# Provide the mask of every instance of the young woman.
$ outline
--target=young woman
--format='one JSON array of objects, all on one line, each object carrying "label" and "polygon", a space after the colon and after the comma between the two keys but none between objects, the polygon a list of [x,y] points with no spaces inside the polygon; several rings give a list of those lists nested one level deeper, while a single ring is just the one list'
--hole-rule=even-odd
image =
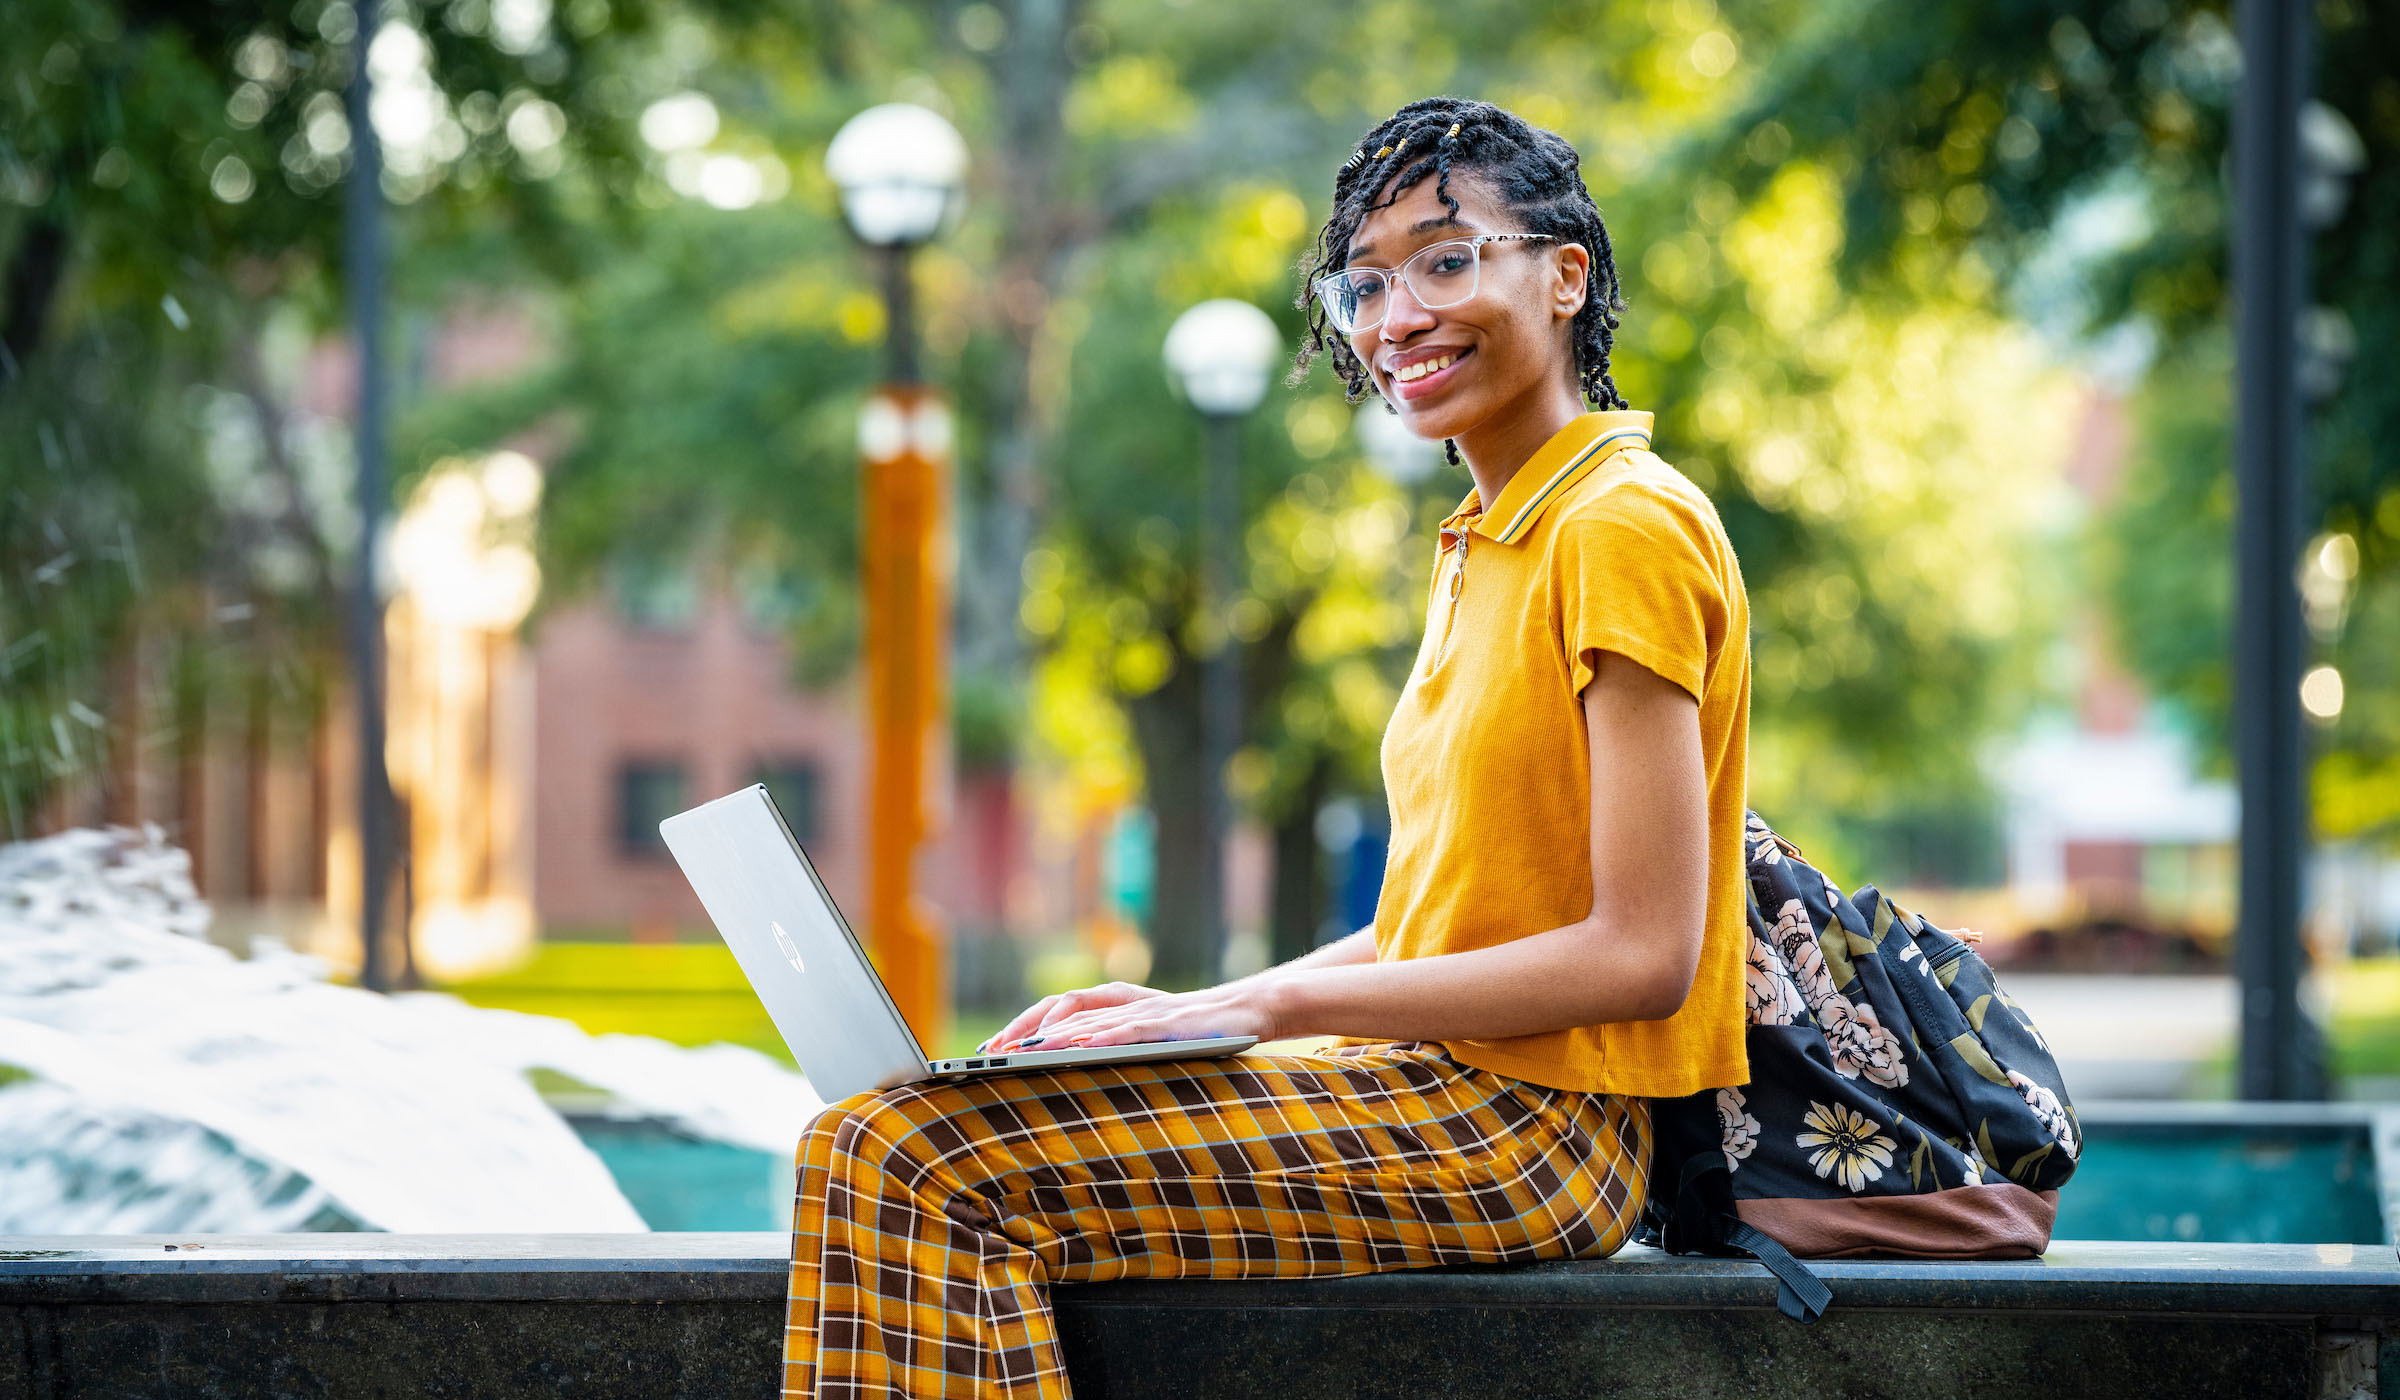
[{"label": "young woman", "polygon": [[1382,745],[1393,834],[1375,925],[1300,959],[1229,984],[1180,995],[1116,982],[1047,998],[1014,1019],[990,1045],[1104,1045],[1223,1034],[1340,1037],[1331,1050],[1014,1075],[862,1094],[828,1107],[802,1142],[786,1350],[787,1394],[1058,1398],[1068,1394],[1047,1292],[1051,1283],[1124,1278],[1321,1276],[1454,1263],[1604,1257],[1623,1245],[1643,1206],[1650,1153],[1644,1099],[1743,1083],[1742,838],[1749,678],[1748,609],[1736,560],[1707,498],[1649,448],[1650,413],[1627,411],[1608,370],[1620,292],[1608,236],[1565,141],[1489,104],[1432,98],[1375,127],[1341,168],[1305,295],[1314,308],[1294,377],[1326,352],[1356,398],[1373,389],[1420,438],[1445,440],[1474,488],[1442,528],[1425,638]]}]

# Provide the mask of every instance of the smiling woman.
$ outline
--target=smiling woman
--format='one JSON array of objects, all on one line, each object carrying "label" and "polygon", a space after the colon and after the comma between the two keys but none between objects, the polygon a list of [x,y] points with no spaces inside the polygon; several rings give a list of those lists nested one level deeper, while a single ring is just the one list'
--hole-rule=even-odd
[{"label": "smiling woman", "polygon": [[[1376,387],[1377,332],[1396,306],[1403,318],[1458,305],[1460,323],[1475,322],[1482,244],[1517,238],[1574,284],[1553,289],[1574,302],[1565,324],[1546,328],[1553,345],[1517,347],[1519,365],[1556,366],[1570,374],[1569,387],[1602,409],[1626,407],[1611,378],[1609,361],[1624,304],[1610,235],[1579,174],[1580,157],[1564,139],[1489,104],[1431,98],[1408,106],[1365,138],[1336,178],[1334,210],[1317,239],[1310,277],[1298,303],[1312,312],[1307,336],[1295,360],[1292,382],[1303,379],[1315,354],[1328,354],[1354,402]],[[1424,256],[1463,237],[1474,246],[1464,278],[1404,277],[1364,319],[1346,314],[1345,299],[1358,282],[1384,283],[1384,267]],[[1446,406],[1440,423],[1410,424],[1422,436],[1444,438],[1454,465],[1459,461],[1455,424],[1493,419],[1502,406],[1472,397]],[[1379,339],[1409,341],[1409,349],[1381,367],[1388,378],[1416,359],[1448,351],[1471,355],[1476,347],[1412,343],[1405,332]],[[1523,304],[1514,284],[1483,300],[1496,311]],[[1396,410],[1433,396],[1430,385],[1391,397]]]},{"label": "smiling woman", "polygon": [[987,1048],[1110,1046],[1226,1036],[1339,1038],[1329,1050],[1014,1073],[861,1094],[830,1106],[801,1143],[785,1362],[786,1394],[1065,1397],[1050,1283],[1118,1278],[1319,1276],[1457,1263],[1604,1257],[1624,1244],[1643,1208],[1652,1153],[1646,1099],[1743,1083],[1742,825],[1749,684],[1748,611],[1738,566],[1708,498],[1649,450],[1651,415],[1627,409],[1608,372],[1620,304],[1612,249],[1567,143],[1492,105],[1444,98],[1412,103],[1369,134],[1341,169],[1304,298],[1317,303],[1296,372],[1328,353],[1356,399],[1377,391],[1409,435],[1448,442],[1475,486],[1441,531],[1424,643],[1383,742],[1393,836],[1375,925],[1290,963],[1212,989],[1172,994],[1117,982],[1046,998],[1010,1021]]}]

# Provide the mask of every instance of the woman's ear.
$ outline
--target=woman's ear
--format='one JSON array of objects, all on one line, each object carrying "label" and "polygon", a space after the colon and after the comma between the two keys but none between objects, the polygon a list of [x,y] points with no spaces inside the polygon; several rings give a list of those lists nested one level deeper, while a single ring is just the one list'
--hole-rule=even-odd
[{"label": "woman's ear", "polygon": [[1591,259],[1590,251],[1581,242],[1562,242],[1557,249],[1557,256],[1553,261],[1553,292],[1554,318],[1571,321],[1582,309],[1588,296]]}]

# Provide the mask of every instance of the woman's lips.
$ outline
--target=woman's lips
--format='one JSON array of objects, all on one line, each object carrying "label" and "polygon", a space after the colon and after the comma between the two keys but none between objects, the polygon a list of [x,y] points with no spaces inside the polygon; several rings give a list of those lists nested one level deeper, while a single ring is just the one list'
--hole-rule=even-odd
[{"label": "woman's lips", "polygon": [[1460,369],[1473,352],[1472,347],[1455,351],[1452,364],[1417,379],[1404,381],[1393,375],[1387,375],[1396,394],[1403,400],[1414,401],[1439,391]]}]

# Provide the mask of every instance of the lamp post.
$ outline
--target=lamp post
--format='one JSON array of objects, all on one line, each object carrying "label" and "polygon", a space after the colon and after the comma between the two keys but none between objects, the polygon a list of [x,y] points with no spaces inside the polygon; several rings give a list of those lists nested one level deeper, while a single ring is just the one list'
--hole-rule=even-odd
[{"label": "lamp post", "polygon": [[2244,0],[2234,8],[2244,58],[2232,133],[2237,214],[2232,249],[2236,342],[2235,484],[2236,488],[2235,750],[2241,802],[2236,963],[2241,987],[2239,1093],[2250,1100],[2323,1097],[2322,1049],[2298,996],[2304,962],[2299,925],[2307,826],[2300,688],[2305,636],[2293,565],[2306,530],[2299,331],[2306,294],[2302,113],[2308,88],[2310,21],[2306,8],[2278,0]]},{"label": "lamp post", "polygon": [[391,976],[383,955],[383,921],[388,890],[392,811],[386,755],[383,636],[378,557],[388,488],[384,478],[385,390],[382,351],[385,234],[379,141],[373,125],[370,50],[379,26],[375,8],[362,9],[354,45],[356,60],[346,97],[352,164],[346,184],[344,275],[358,369],[355,433],[355,495],[360,521],[348,608],[350,668],[356,715],[361,984],[369,990],[388,991]]},{"label": "lamp post", "polygon": [[947,403],[921,379],[912,318],[909,254],[954,221],[962,200],[967,151],[956,130],[943,117],[918,105],[895,103],[870,108],[845,123],[826,151],[826,173],[840,190],[844,217],[855,236],[878,254],[887,315],[888,375],[863,407],[859,425],[864,478],[864,618],[871,780],[868,828],[867,924],[869,949],[903,1016],[927,1044],[938,1038],[945,1005],[943,934],[938,912],[913,889],[916,855],[946,820],[948,774],[945,681],[950,584],[948,552],[937,545],[947,524],[947,485],[953,435]]},{"label": "lamp post", "polygon": [[1226,852],[1232,812],[1225,771],[1240,738],[1240,658],[1229,631],[1228,607],[1239,575],[1239,423],[1263,400],[1272,366],[1281,351],[1281,335],[1268,315],[1245,301],[1219,299],[1200,303],[1180,315],[1165,338],[1164,357],[1171,376],[1204,420],[1206,457],[1201,477],[1202,560],[1199,639],[1204,658],[1201,699],[1202,760],[1205,813],[1202,847],[1201,946],[1190,951],[1160,947],[1161,977],[1207,982],[1220,975],[1227,935],[1225,899]]}]

